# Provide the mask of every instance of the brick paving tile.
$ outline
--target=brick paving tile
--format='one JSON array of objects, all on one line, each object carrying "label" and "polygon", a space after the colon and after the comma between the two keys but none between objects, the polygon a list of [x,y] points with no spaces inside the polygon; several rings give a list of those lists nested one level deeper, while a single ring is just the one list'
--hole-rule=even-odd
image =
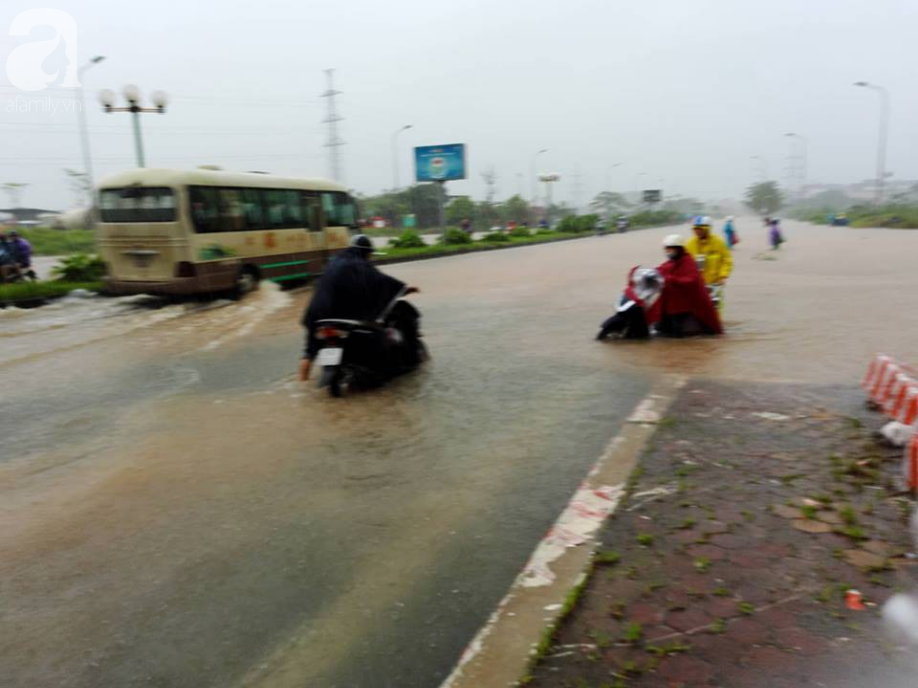
[{"label": "brick paving tile", "polygon": [[666,657],[662,660],[657,669],[658,676],[674,685],[696,686],[705,684],[714,676],[714,670],[710,663],[682,655]]},{"label": "brick paving tile", "polygon": [[[863,393],[856,389],[693,381],[679,396],[667,414],[679,421],[657,429],[655,440],[642,457],[635,493],[674,485],[676,472],[691,463],[691,472],[676,492],[645,503],[627,496],[599,535],[603,547],[622,555],[617,566],[598,566],[578,605],[555,632],[555,647],[611,641],[621,643],[627,624],[639,624],[641,638],[627,645],[581,650],[544,660],[533,667],[530,688],[614,685],[626,668],[640,667],[624,679],[628,688],[851,688],[869,685],[907,685],[915,679],[890,658],[879,606],[897,589],[918,589],[918,564],[900,555],[912,550],[902,496],[886,489],[898,476],[901,454],[874,445],[871,435],[882,419],[863,414]],[[879,466],[882,476],[876,485],[837,471],[836,454],[844,467],[865,459]],[[840,509],[853,508],[866,539],[861,542],[832,530],[842,527]],[[863,611],[848,611],[843,600],[847,587],[857,587],[870,605]],[[655,535],[650,547],[637,542],[640,532]],[[755,415],[765,411],[787,417],[782,421]],[[891,680],[876,683],[881,668]],[[852,416],[866,425],[855,427]]]},{"label": "brick paving tile", "polygon": [[771,636],[769,629],[764,625],[751,619],[739,619],[727,625],[726,635],[736,642],[746,646],[767,644]]},{"label": "brick paving tile", "polygon": [[800,654],[810,656],[821,654],[825,652],[829,647],[829,643],[824,639],[816,636],[802,629],[796,628],[787,628],[776,632],[777,643],[783,647],[794,651]]}]

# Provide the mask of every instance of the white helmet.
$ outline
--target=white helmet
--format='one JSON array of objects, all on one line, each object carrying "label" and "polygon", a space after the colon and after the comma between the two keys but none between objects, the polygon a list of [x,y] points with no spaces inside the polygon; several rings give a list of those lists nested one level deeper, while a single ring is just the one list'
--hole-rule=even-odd
[{"label": "white helmet", "polygon": [[709,216],[697,216],[694,220],[693,224],[695,227],[702,226],[711,226],[711,220]]},{"label": "white helmet", "polygon": [[730,215],[726,217],[727,221],[732,221],[734,220],[734,216]]},{"label": "white helmet", "polygon": [[684,248],[685,244],[684,238],[678,234],[671,234],[664,239],[663,246],[664,248],[675,247],[680,247]]}]

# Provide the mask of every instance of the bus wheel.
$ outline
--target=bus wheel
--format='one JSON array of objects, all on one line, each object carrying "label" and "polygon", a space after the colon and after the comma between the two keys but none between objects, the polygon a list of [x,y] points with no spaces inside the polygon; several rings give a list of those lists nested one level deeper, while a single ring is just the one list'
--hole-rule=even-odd
[{"label": "bus wheel", "polygon": [[251,266],[244,266],[238,275],[234,289],[234,294],[237,298],[241,298],[258,288],[259,276],[256,269]]}]

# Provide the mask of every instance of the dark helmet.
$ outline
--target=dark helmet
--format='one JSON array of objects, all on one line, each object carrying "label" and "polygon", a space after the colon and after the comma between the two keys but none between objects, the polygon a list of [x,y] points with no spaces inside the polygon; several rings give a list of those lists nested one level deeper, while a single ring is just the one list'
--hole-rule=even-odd
[{"label": "dark helmet", "polygon": [[352,235],[349,245],[351,247],[361,249],[368,252],[372,252],[374,249],[372,242],[368,236],[364,234],[358,234],[353,236]]}]

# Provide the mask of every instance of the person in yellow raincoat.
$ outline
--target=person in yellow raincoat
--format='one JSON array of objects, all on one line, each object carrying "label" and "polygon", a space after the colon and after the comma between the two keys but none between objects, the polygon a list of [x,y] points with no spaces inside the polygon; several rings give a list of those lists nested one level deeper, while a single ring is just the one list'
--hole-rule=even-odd
[{"label": "person in yellow raincoat", "polygon": [[719,311],[723,309],[723,288],[732,271],[733,265],[732,253],[723,240],[711,232],[711,221],[709,217],[698,216],[694,221],[693,227],[694,235],[686,243],[686,251],[694,257],[705,281],[711,292]]}]

